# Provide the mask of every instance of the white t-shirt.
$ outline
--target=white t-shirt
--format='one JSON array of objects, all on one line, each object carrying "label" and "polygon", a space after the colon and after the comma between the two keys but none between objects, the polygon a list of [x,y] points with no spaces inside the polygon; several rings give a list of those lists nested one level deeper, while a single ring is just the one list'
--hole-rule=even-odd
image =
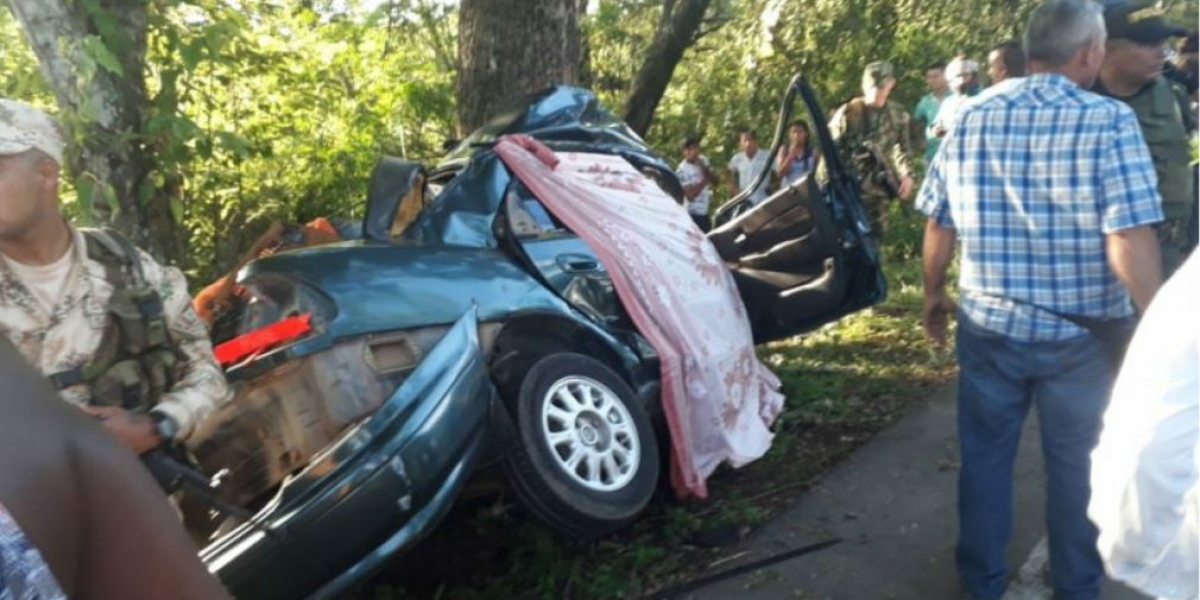
[{"label": "white t-shirt", "polygon": [[53,312],[63,294],[74,263],[75,252],[70,246],[62,256],[51,263],[43,265],[27,265],[11,259],[6,256],[0,255],[7,267],[19,281],[24,284],[43,307],[48,314]]},{"label": "white t-shirt", "polygon": [[1200,256],[1193,254],[1156,295],[1133,337],[1107,409],[1099,442],[1091,455],[1091,498],[1087,514],[1099,529],[1098,550],[1112,576],[1147,594],[1168,600],[1197,598],[1200,569],[1200,491],[1198,484],[1200,458],[1200,336],[1195,317],[1200,301]]},{"label": "white t-shirt", "polygon": [[[691,186],[704,180],[704,173],[700,166],[690,163],[685,160],[680,163],[675,172],[682,186]],[[700,216],[707,215],[712,193],[707,183],[703,190],[693,199],[688,202],[688,210],[689,214]],[[699,160],[707,166],[709,162],[708,158],[700,155]]]},{"label": "white t-shirt", "polygon": [[[744,151],[736,153],[729,163],[728,168],[736,173],[739,190],[744,190],[749,188],[757,174],[763,170],[769,161],[767,153],[760,148],[752,159]],[[749,197],[751,204],[758,204],[767,197],[767,184],[770,178],[766,177],[761,184]]]}]

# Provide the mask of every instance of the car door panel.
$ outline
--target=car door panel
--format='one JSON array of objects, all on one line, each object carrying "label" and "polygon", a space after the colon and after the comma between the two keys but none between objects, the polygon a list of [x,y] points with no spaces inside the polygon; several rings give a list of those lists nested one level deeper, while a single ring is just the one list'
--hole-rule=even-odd
[{"label": "car door panel", "polygon": [[[799,94],[807,106],[829,178],[820,182],[812,175],[781,189],[757,205],[749,206],[744,197],[735,198],[718,210],[718,224],[708,236],[729,266],[746,307],[757,344],[806,332],[886,298],[886,284],[876,249],[866,235],[866,219],[854,183],[839,159],[821,110],[810,87],[801,76],[793,81],[785,107]],[[773,152],[777,153],[783,131],[778,131]]]},{"label": "car door panel", "polygon": [[760,343],[796,334],[816,327],[846,314],[841,308],[846,298],[849,280],[853,278],[839,242],[840,236],[830,207],[820,195],[815,184],[806,180],[799,185],[781,190],[762,203],[710,232],[709,237],[724,260],[728,262],[748,313],[756,342]]},{"label": "car door panel", "polygon": [[609,275],[604,266],[586,242],[557,222],[533,195],[518,182],[514,181],[509,187],[500,215],[500,228],[507,229],[496,236],[501,239],[507,234],[523,257],[543,280],[565,300],[602,326],[614,326],[625,323],[625,317]]}]

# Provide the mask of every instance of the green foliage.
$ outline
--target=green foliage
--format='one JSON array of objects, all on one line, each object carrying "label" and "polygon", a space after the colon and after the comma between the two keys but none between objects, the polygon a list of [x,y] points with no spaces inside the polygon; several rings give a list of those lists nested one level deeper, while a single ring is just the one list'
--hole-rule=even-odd
[{"label": "green foliage", "polygon": [[[200,0],[153,0],[147,3],[149,26],[145,76],[149,103],[136,141],[154,157],[158,171],[136,191],[142,201],[164,201],[190,234],[190,250],[184,264],[193,280],[205,281],[227,268],[271,219],[307,220],[320,215],[359,217],[369,171],[382,153],[429,160],[441,154],[441,142],[455,135],[456,6],[441,0],[325,0],[304,2]],[[701,133],[709,156],[720,166],[736,151],[735,129],[749,125],[768,143],[783,88],[794,73],[805,72],[828,111],[857,92],[862,64],[880,58],[895,62],[899,83],[893,99],[911,107],[924,92],[923,66],[961,52],[979,60],[992,44],[1018,35],[1036,0],[714,0],[696,45],[685,54],[660,105],[647,141],[673,159],[685,134]],[[619,114],[661,19],[664,0],[595,0],[582,22],[587,46],[586,82],[614,112]],[[7,11],[0,11],[0,90],[4,95],[51,107],[55,101],[17,24]],[[119,16],[105,11],[97,0],[79,0],[94,24],[94,34],[77,41],[86,58],[83,69],[94,76],[126,74],[130,38]],[[63,186],[69,214],[86,221],[97,209],[116,210],[113,189],[83,173]],[[1168,13],[1181,22],[1194,22],[1197,0],[1168,2]],[[919,245],[919,231],[897,248],[897,258],[913,256]],[[85,115],[62,115],[68,121]]]},{"label": "green foliage", "polygon": [[[146,81],[149,99],[138,141],[155,158],[157,170],[136,192],[142,201],[169,201],[172,214],[190,233],[190,250],[183,265],[193,282],[207,281],[230,266],[272,219],[305,221],[320,216],[360,217],[369,172],[382,153],[427,160],[440,155],[442,141],[454,135],[453,41],[453,14],[443,5],[420,0],[376,2],[281,3],[263,0],[230,3],[219,0],[157,0],[150,2]],[[0,87],[4,95],[51,108],[55,103],[18,25],[7,10],[0,12]],[[99,31],[79,41],[86,57],[85,72],[122,75],[121,49],[129,43],[111,14],[104,13],[96,1],[84,2]],[[112,188],[84,173],[63,185],[67,213],[86,222],[98,207],[117,208]],[[79,116],[59,115],[67,122]]]},{"label": "green foliage", "polygon": [[29,46],[20,25],[8,9],[0,9],[0,52],[0,97],[18,99],[40,107],[51,109],[54,105],[54,97],[40,71],[37,60]]},{"label": "green foliage", "polygon": [[420,44],[398,43],[406,32],[402,23],[386,21],[385,8],[370,12],[353,3],[341,3],[339,11],[280,7],[268,2],[244,3],[239,10],[214,2],[208,5],[180,3],[157,12],[151,50],[153,105],[145,130],[162,163],[161,184],[178,188],[172,208],[192,233],[192,275],[206,280],[234,261],[271,219],[307,221],[318,216],[360,217],[370,170],[382,154],[421,158],[437,156],[441,141],[453,132],[453,77],[439,64],[433,48]]},{"label": "green foliage", "polygon": [[[764,145],[768,143],[784,88],[794,74],[803,72],[815,88],[827,116],[841,103],[859,94],[862,67],[873,60],[889,60],[895,65],[898,83],[891,99],[912,110],[925,92],[924,69],[929,63],[948,60],[961,52],[982,63],[988,50],[998,42],[1019,38],[1031,12],[1043,0],[717,0],[704,27],[707,32],[683,58],[657,112],[647,140],[666,155],[679,158],[681,138],[690,133],[701,134],[707,155],[718,165],[724,165],[737,150],[736,129],[742,125],[756,129]],[[629,84],[658,22],[662,3],[649,0],[598,0],[598,10],[585,21],[590,45],[593,84],[610,107],[621,107],[628,93]],[[1185,26],[1194,27],[1199,4],[1194,0],[1167,2],[1168,14]]]}]

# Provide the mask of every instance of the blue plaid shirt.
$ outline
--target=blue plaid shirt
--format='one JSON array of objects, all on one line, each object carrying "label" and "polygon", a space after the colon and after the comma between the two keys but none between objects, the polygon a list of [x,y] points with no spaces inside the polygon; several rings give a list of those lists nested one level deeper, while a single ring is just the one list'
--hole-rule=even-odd
[{"label": "blue plaid shirt", "polygon": [[916,201],[917,208],[944,227],[955,229],[960,247],[960,305],[965,316],[978,326],[1020,341],[1064,340],[1087,333],[1081,328],[1044,310],[1097,317],[1126,317],[1133,312],[1127,292],[1111,271],[1106,257],[1105,234],[1163,220],[1153,165],[1134,113],[1122,103],[1086,91],[1059,74],[1037,74],[963,108],[941,146]]}]

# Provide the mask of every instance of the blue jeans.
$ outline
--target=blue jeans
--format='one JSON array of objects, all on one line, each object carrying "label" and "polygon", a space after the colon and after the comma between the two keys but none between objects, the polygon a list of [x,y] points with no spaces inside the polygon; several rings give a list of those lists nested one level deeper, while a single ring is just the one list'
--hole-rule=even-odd
[{"label": "blue jeans", "polygon": [[962,464],[959,477],[959,503],[960,537],[955,557],[965,590],[978,600],[996,600],[1006,591],[1008,570],[1004,554],[1011,535],[1014,462],[1023,425],[1030,406],[1037,406],[1046,474],[1046,525],[1048,532],[1051,576],[1056,600],[1097,599],[1104,573],[1096,547],[1098,532],[1088,518],[1090,452],[1096,444],[1115,373],[1099,342],[1088,335],[1065,341],[1022,343],[980,328],[960,314],[956,348],[959,361],[958,430]]}]

